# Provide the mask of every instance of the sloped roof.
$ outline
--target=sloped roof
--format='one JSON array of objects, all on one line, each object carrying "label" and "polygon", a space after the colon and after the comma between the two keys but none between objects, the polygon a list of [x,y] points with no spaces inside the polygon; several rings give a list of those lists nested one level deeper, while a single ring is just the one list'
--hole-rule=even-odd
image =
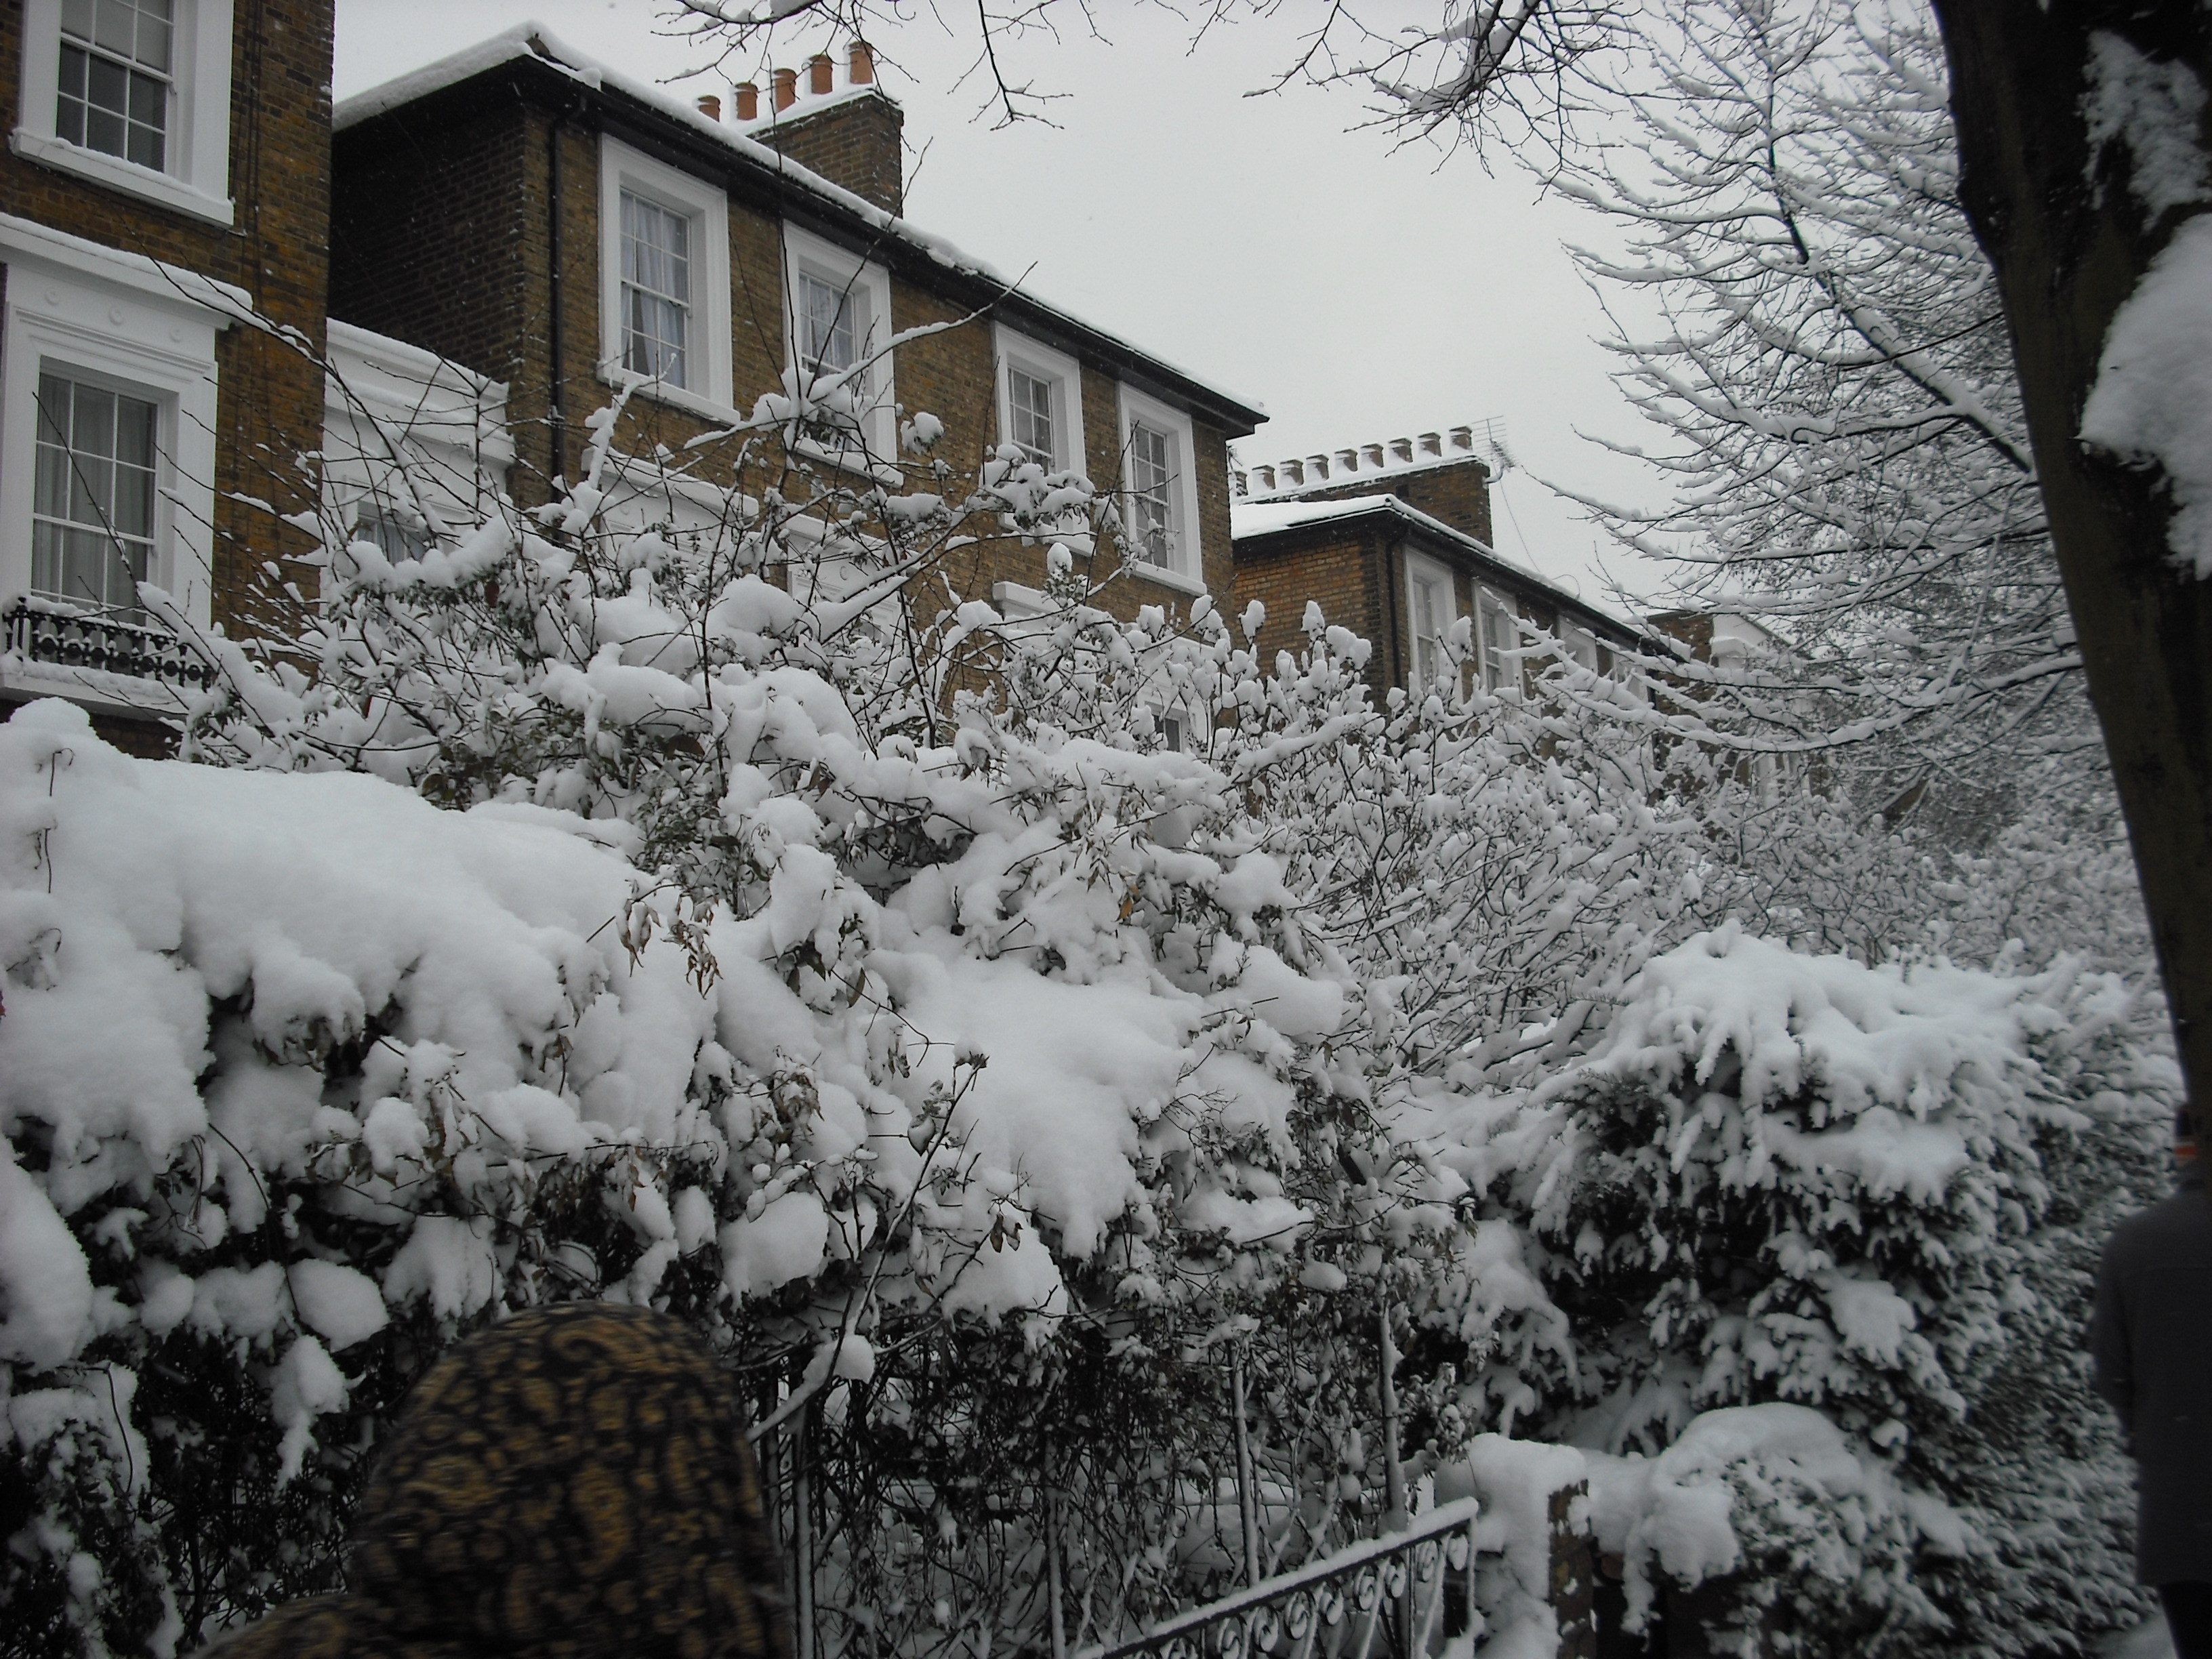
[{"label": "sloped roof", "polygon": [[766,123],[738,129],[713,118],[657,86],[635,79],[565,46],[540,24],[526,21],[420,69],[342,100],[333,108],[333,132],[345,132],[501,68],[517,65],[561,77],[672,127],[685,140],[720,147],[726,162],[810,209],[810,216],[886,258],[910,277],[932,266],[1006,319],[1058,344],[1134,369],[1139,384],[1223,425],[1234,436],[1243,436],[1267,417],[1259,402],[1233,394],[1111,332],[1032,295],[988,263],[906,219],[891,214],[749,136]]},{"label": "sloped roof", "polygon": [[1302,500],[1292,498],[1232,501],[1231,508],[1231,541],[1239,544],[1316,525],[1376,515],[1394,518],[1434,540],[1474,556],[1477,562],[1492,566],[1525,588],[1535,590],[1552,601],[1618,630],[1635,631],[1634,627],[1609,611],[1567,591],[1527,564],[1505,556],[1486,543],[1388,493],[1336,499]]}]

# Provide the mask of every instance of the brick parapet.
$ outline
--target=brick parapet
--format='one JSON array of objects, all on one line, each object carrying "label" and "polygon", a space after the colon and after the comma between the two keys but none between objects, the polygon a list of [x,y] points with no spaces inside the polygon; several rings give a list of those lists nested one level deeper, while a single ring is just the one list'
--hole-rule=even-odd
[{"label": "brick parapet", "polygon": [[1338,501],[1388,494],[1488,545],[1492,543],[1489,468],[1484,461],[1471,457],[1399,471],[1371,472],[1269,496],[1271,500],[1310,501]]}]

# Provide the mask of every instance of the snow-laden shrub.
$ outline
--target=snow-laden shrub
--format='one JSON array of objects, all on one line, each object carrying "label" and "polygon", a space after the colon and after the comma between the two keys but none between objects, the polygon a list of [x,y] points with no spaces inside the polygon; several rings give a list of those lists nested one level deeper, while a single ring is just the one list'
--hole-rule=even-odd
[{"label": "snow-laden shrub", "polygon": [[[693,1320],[730,1358],[761,1414],[800,1427],[828,1528],[823,1595],[902,1650],[957,1642],[971,1620],[1039,1630],[1029,1494],[1047,1480],[1069,1495],[1073,1595],[1105,1627],[1188,1594],[1218,1569],[1230,1348],[1247,1345],[1269,1464],[1276,1556],[1374,1525],[1388,1485],[1373,1409],[1378,1322],[1412,1278],[1450,1269],[1458,1182],[1393,1134],[1373,1089],[1400,1062],[1370,1042],[1370,1005],[1286,871],[1292,854],[1266,803],[1382,732],[1356,672],[1364,648],[1318,628],[1305,653],[1267,662],[1207,609],[1120,621],[1090,604],[1070,550],[1054,548],[1048,612],[1019,624],[923,589],[975,530],[1110,534],[1082,483],[994,455],[969,490],[817,499],[806,532],[776,496],[723,538],[614,530],[590,507],[606,452],[556,509],[501,514],[405,562],[332,538],[323,598],[295,657],[194,635],[225,678],[191,724],[198,766],[125,760],[56,704],[7,726],[5,1121],[23,1202],[3,1274],[14,1400],[75,1389],[79,1408],[13,1413],[22,1594],[91,1648],[165,1645],[333,1581],[336,1545],[382,1420],[445,1340],[506,1308],[578,1295],[654,1301]],[[159,1547],[100,1552],[111,1589],[82,1581],[108,1492]],[[1195,753],[1167,749],[1155,714],[1165,699],[1197,715]],[[44,1424],[112,1425],[53,1451]]]},{"label": "snow-laden shrub", "polygon": [[[2113,1540],[2125,1531],[2123,1467],[2077,1361],[2086,1263],[2112,1214],[2144,1190],[2173,1093],[2171,1066],[2142,1052],[2125,986],[2067,963],[2009,979],[1936,963],[1869,967],[1844,957],[1807,957],[1726,927],[1650,960],[1589,1054],[1524,1092],[1425,1097],[1446,1164],[1525,1230],[1524,1259],[1572,1334],[1571,1352],[1522,1370],[1528,1430],[1613,1453],[1662,1453],[1701,1413],[1781,1401],[1816,1410],[1861,1461],[1888,1469],[1907,1505],[1934,1504],[1960,1517],[1960,1528],[1893,1533],[1863,1569],[1901,1590],[1812,1621],[1791,1639],[1808,1651],[1920,1650],[1966,1641],[1990,1653],[2023,1652],[2116,1622],[2133,1602]],[[1743,1549],[1742,1606],[1764,1608],[1834,1541],[1771,1473],[1727,1477],[1771,1536]],[[2032,1517],[2063,1501],[2095,1540],[2080,1562]],[[2021,1434],[2063,1419],[2071,1429],[2032,1450]]]},{"label": "snow-laden shrub", "polygon": [[1678,1587],[1678,1615],[1695,1611],[1712,1652],[1759,1655],[1905,1651],[1948,1636],[1948,1623],[1914,1580],[1915,1561],[1924,1551],[1961,1553],[1967,1535],[1961,1519],[1940,1501],[1899,1488],[1885,1461],[1853,1447],[1831,1419],[1810,1407],[1771,1401],[1700,1413],[1657,1455],[1587,1454],[1595,1545],[1620,1561],[1630,1626],[1645,1628],[1665,1585]]}]

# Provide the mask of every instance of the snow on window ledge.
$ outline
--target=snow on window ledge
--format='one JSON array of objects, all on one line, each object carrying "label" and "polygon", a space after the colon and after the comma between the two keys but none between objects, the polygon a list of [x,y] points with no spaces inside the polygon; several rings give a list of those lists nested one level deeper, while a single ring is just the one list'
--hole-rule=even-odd
[{"label": "snow on window ledge", "polygon": [[10,134],[9,147],[15,154],[32,161],[82,176],[96,183],[152,201],[197,218],[228,228],[235,223],[235,204],[229,198],[213,196],[168,174],[25,127],[16,127]]}]

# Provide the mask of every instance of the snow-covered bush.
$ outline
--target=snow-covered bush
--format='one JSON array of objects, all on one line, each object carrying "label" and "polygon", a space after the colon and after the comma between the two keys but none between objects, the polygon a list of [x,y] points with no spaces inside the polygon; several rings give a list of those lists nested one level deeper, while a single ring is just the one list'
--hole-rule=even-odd
[{"label": "snow-covered bush", "polygon": [[[945,463],[916,461],[932,490],[815,495],[801,515],[763,486],[743,522],[689,536],[610,520],[604,441],[578,490],[554,507],[444,532],[412,561],[331,537],[322,597],[295,653],[192,635],[224,675],[187,732],[201,766],[126,761],[58,704],[8,726],[6,1122],[21,1203],[0,1277],[22,1501],[13,1600],[88,1648],[168,1645],[331,1579],[348,1509],[383,1418],[442,1342],[504,1308],[578,1295],[655,1301],[698,1322],[769,1418],[799,1435],[825,1533],[824,1595],[905,1651],[954,1643],[973,1619],[1036,1631],[1035,1537],[1006,1521],[1047,1476],[1069,1496],[1073,1590],[1109,1629],[1214,1571],[1231,1346],[1296,1333],[1297,1358],[1255,1389],[1326,1480],[1278,1553],[1375,1524],[1389,1484],[1372,1422],[1376,1324],[1410,1255],[1437,1260],[1457,1185],[1400,1146],[1375,1109],[1369,1004],[1299,892],[1266,800],[1380,728],[1338,643],[1267,665],[1207,609],[1121,621],[1091,605],[1067,546],[1053,548],[1048,612],[1019,624],[941,591],[946,556],[976,533],[1111,536],[1085,483],[996,454],[958,491]],[[1166,747],[1156,710],[1196,712],[1196,753]],[[128,1516],[156,1548],[94,1547]]]},{"label": "snow-covered bush", "polygon": [[1966,1534],[1962,1522],[1942,1503],[1899,1489],[1882,1460],[1856,1450],[1828,1418],[1808,1407],[1775,1402],[1719,1409],[1696,1416],[1658,1455],[1587,1454],[1596,1547],[1620,1560],[1631,1624],[1648,1621],[1663,1581],[1694,1592],[1677,1606],[1704,1615],[1703,1637],[1711,1651],[1744,1656],[1906,1651],[1944,1635],[1948,1625],[1913,1579],[1914,1559],[1923,1549],[1962,1552]]},{"label": "snow-covered bush", "polygon": [[[1936,963],[1878,966],[1796,954],[1729,926],[1650,960],[1590,1054],[1525,1091],[1425,1096],[1445,1163],[1525,1231],[1523,1257],[1573,1340],[1520,1369],[1530,1431],[1610,1452],[1662,1453],[1701,1412],[1782,1401],[1817,1410],[1861,1458],[1888,1468],[1908,1501],[1955,1510],[1962,1527],[1886,1535],[1901,1556],[1875,1574],[1885,1583],[1910,1571],[1917,1599],[1880,1596],[1861,1609],[1874,1624],[1814,1620],[1798,1639],[1818,1651],[1914,1650],[1934,1643],[2008,1654],[2115,1621],[2133,1601],[2112,1540],[2124,1530],[2124,1467],[2073,1354],[2085,1314],[2085,1266],[2112,1212],[2147,1195],[2174,1086],[2171,1066],[2140,1044],[2125,985],[2067,963],[2009,979]],[[1793,1573],[1828,1547],[1820,1529],[1796,1537],[1791,1498],[1769,1474],[1729,1475]],[[2080,1560],[2033,1517],[2057,1500],[2094,1537],[2094,1571],[2064,1579]],[[1748,1544],[1744,1607],[1765,1607],[1775,1592]],[[2036,1449],[2022,1437],[2063,1419],[2069,1428]]]}]

